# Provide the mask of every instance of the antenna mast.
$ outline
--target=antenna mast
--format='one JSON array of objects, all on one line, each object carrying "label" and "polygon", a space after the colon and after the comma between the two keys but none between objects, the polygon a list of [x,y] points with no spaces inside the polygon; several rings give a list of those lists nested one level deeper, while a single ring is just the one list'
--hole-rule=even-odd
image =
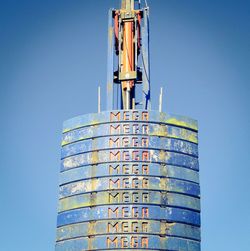
[{"label": "antenna mast", "polygon": [[[110,10],[109,19],[108,61],[107,104],[107,110],[120,109],[128,110],[131,109],[150,109],[150,85],[149,62],[149,38],[148,15],[148,8],[140,9],[135,9],[135,0],[122,0],[121,5],[121,9],[117,10],[114,9]],[[114,100],[118,100],[118,101],[115,107]],[[118,91],[115,93],[115,89]]]}]

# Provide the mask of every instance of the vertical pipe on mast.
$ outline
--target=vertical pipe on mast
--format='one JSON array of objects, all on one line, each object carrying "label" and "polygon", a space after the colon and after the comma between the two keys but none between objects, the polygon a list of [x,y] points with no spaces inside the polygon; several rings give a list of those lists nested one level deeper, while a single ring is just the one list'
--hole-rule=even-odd
[{"label": "vertical pipe on mast", "polygon": [[143,109],[151,109],[150,84],[150,65],[149,46],[149,9],[147,8],[145,8],[143,12],[144,20],[144,24],[142,30],[142,58],[143,72],[142,76],[143,80],[143,96],[144,94],[143,103]]},{"label": "vertical pipe on mast", "polygon": [[162,104],[163,94],[163,90],[162,86],[160,90],[159,101],[159,112],[162,112]]},{"label": "vertical pipe on mast", "polygon": [[98,86],[98,113],[102,112],[101,111],[101,88],[102,87]]},{"label": "vertical pipe on mast", "polygon": [[[134,71],[134,49],[133,38],[134,34],[133,29],[133,21],[129,20],[124,22],[123,37],[123,55],[122,59],[123,63],[122,67],[122,71],[126,74],[130,72]],[[126,105],[126,109],[131,109],[131,90],[134,86],[134,81],[132,80],[128,80],[130,81],[123,81],[122,83],[122,87],[124,91],[126,91],[127,98]]]},{"label": "vertical pipe on mast", "polygon": [[123,9],[130,10],[134,10],[134,0],[122,0],[121,8]]}]

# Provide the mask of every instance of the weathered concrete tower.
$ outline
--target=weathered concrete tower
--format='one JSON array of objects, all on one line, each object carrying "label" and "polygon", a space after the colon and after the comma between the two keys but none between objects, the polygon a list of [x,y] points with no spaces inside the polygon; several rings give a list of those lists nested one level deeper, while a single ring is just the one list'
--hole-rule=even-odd
[{"label": "weathered concrete tower", "polygon": [[84,115],[69,120],[64,123],[63,132],[60,181],[60,194],[58,214],[56,251],[111,250],[158,250],[181,251],[200,251],[200,205],[197,124],[195,120],[182,116],[170,115],[160,111],[151,110],[150,99],[149,42],[149,11],[148,7],[141,8],[139,2],[136,10],[134,0],[123,0],[120,10],[110,10],[109,23],[107,101],[107,111]]}]

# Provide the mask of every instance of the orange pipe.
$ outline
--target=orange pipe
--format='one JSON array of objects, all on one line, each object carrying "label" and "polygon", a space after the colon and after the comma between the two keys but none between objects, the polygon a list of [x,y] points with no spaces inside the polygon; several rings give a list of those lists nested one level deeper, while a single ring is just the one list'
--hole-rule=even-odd
[{"label": "orange pipe", "polygon": [[115,42],[115,46],[116,52],[118,55],[119,45],[119,20],[118,22],[119,17],[118,16],[119,14],[116,10],[114,18],[114,26]]},{"label": "orange pipe", "polygon": [[[122,72],[125,72],[123,73],[134,71],[134,48],[133,37],[134,39],[133,21],[126,21],[125,23],[124,21],[123,40],[123,47],[122,64],[123,62],[122,68]],[[123,87],[124,88],[128,88],[128,83],[130,88],[132,88],[134,85],[134,81],[125,81],[122,83]]]},{"label": "orange pipe", "polygon": [[141,46],[140,40],[141,42],[141,15],[139,11],[138,16],[138,27],[137,25],[138,33],[138,39],[137,44],[139,50]]}]

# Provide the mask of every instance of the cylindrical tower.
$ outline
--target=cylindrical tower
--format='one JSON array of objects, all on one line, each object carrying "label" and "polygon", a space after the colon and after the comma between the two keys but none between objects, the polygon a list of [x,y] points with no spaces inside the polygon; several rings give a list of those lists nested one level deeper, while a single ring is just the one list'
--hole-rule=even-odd
[{"label": "cylindrical tower", "polygon": [[[111,250],[157,250],[180,251],[200,251],[200,203],[197,122],[187,117],[172,115],[150,109],[148,38],[148,8],[136,10],[130,7],[135,3],[128,1],[122,1],[122,10],[110,10],[109,37],[109,44],[108,99],[113,99],[108,104],[108,111],[79,116],[65,122],[63,128],[62,153],[57,229],[56,251]],[[143,102],[136,102],[135,88],[136,84],[142,84]],[[114,87],[120,90],[119,105],[114,102]],[[130,40],[129,51],[124,53],[124,43],[123,38]],[[114,71],[114,62],[112,58],[115,53],[119,59],[117,64],[118,70]],[[138,60],[140,54],[144,60],[143,67],[139,67]],[[133,66],[124,64],[127,58],[133,62]],[[120,109],[112,109],[116,106],[120,106]],[[141,104],[141,109],[135,107]]]}]

